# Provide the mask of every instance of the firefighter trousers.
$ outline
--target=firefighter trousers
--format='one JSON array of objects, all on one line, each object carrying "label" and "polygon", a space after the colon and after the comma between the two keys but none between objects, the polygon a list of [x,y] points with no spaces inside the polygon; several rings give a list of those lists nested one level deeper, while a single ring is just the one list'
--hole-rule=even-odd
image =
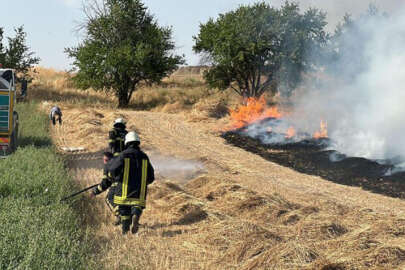
[{"label": "firefighter trousers", "polygon": [[[141,215],[142,215],[143,209],[142,207],[134,205],[135,206],[125,205],[118,205],[118,211],[121,219],[122,227],[122,233],[125,234],[129,231],[130,227],[131,226],[133,217],[135,216],[136,220],[136,222],[138,222]],[[136,226],[136,230],[133,227],[133,233],[137,232],[137,228],[139,224],[133,224],[133,226]]]}]

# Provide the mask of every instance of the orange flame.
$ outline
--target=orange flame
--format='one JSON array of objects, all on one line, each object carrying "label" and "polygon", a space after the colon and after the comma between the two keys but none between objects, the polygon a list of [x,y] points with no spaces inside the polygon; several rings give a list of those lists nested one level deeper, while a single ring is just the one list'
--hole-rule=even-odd
[{"label": "orange flame", "polygon": [[[248,125],[254,122],[262,120],[269,117],[276,118],[281,118],[284,113],[282,114],[277,107],[267,107],[265,99],[262,95],[260,98],[248,98],[246,101],[246,105],[240,105],[236,110],[229,109],[230,113],[230,117],[232,122],[230,129],[238,129]],[[320,130],[315,132],[312,136],[316,139],[323,138],[328,138],[327,122],[321,119],[320,126]],[[282,130],[277,130],[274,132],[280,133],[284,133],[286,139],[291,138],[298,135],[296,129],[291,125],[286,131]],[[266,131],[269,132],[273,132],[272,127],[268,127]]]},{"label": "orange flame", "polygon": [[295,127],[290,126],[286,132],[286,133],[285,137],[287,138],[291,138],[295,136],[296,132],[294,128]]},{"label": "orange flame", "polygon": [[313,134],[313,137],[317,139],[322,138],[327,138],[328,136],[327,126],[327,122],[322,120],[321,119],[320,126],[320,131],[318,131]]},{"label": "orange flame", "polygon": [[246,105],[241,106],[235,110],[230,109],[230,116],[233,121],[232,128],[240,128],[254,122],[270,117],[279,118],[282,116],[277,107],[273,107],[267,108],[266,106],[266,102],[263,96],[258,99],[254,98],[248,98],[246,104]]}]

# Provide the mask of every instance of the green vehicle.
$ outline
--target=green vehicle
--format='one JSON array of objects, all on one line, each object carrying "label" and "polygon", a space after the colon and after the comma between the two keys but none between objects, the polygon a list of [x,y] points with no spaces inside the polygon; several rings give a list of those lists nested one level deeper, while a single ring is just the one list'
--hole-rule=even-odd
[{"label": "green vehicle", "polygon": [[0,69],[0,157],[4,157],[10,154],[17,149],[18,127],[18,113],[14,111],[14,107],[16,102],[16,96],[15,77],[14,70],[10,69]]}]

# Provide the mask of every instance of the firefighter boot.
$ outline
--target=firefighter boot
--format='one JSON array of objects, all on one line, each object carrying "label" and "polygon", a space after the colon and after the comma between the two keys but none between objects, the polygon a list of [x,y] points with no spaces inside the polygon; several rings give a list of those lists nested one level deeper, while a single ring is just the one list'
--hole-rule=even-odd
[{"label": "firefighter boot", "polygon": [[139,226],[139,221],[140,217],[138,215],[134,215],[133,218],[133,224],[131,230],[132,234],[136,234],[138,232]]},{"label": "firefighter boot", "polygon": [[121,218],[122,230],[122,234],[127,234],[128,230],[129,231],[132,219],[132,217],[130,216],[122,216]]}]

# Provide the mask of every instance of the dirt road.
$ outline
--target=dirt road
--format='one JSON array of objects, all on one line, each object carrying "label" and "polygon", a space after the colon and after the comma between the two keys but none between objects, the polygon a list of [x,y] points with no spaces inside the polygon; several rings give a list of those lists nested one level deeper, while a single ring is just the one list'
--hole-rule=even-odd
[{"label": "dirt road", "polygon": [[[128,129],[135,129],[140,135],[143,148],[150,156],[160,178],[151,187],[151,209],[147,210],[142,220],[145,225],[142,243],[154,239],[155,243],[146,245],[155,250],[156,262],[136,261],[148,269],[163,269],[171,266],[180,269],[265,269],[271,265],[278,269],[338,269],[355,266],[361,269],[375,269],[405,266],[405,201],[367,192],[358,188],[339,185],[315,176],[305,175],[270,162],[256,155],[226,144],[218,133],[226,124],[225,120],[209,119],[195,122],[187,115],[151,112],[117,111],[104,111],[100,109],[82,109],[67,105],[64,109],[64,125],[53,129],[54,140],[59,147],[85,147],[85,153],[70,156],[72,173],[82,185],[94,184],[100,177],[101,152],[106,145],[108,131],[115,117],[124,116],[128,121]],[[109,213],[102,209],[97,212],[105,217],[97,234],[119,250],[123,248],[111,239],[108,221]],[[112,256],[105,263],[113,268],[121,268],[122,264],[114,264]],[[168,246],[178,255],[171,255],[163,250]],[[87,224],[98,223],[93,217]],[[229,230],[233,231],[234,235],[229,235]],[[127,258],[127,263],[134,262]],[[122,256],[115,252],[115,256]]]}]

